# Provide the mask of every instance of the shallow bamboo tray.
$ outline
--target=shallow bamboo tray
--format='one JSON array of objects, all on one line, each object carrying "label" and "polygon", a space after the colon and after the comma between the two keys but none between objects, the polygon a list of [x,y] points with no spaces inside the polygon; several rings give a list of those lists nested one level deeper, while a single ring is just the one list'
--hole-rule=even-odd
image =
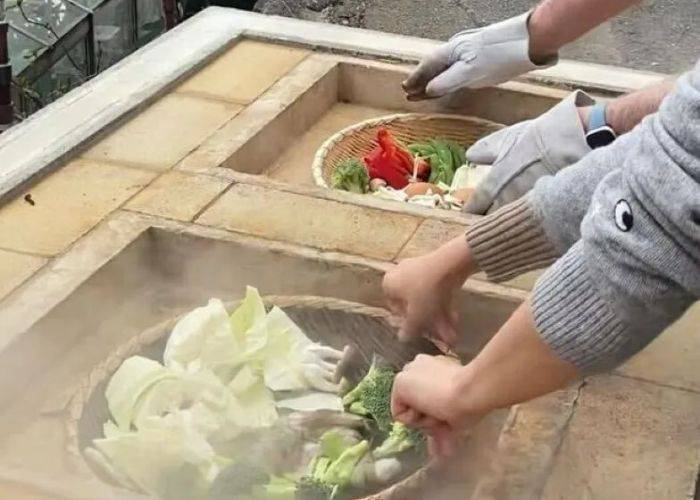
[{"label": "shallow bamboo tray", "polygon": [[339,131],[324,142],[317,152],[312,165],[312,173],[316,184],[322,187],[330,188],[331,176],[338,163],[348,159],[361,159],[375,149],[377,131],[381,128],[386,128],[405,145],[437,138],[452,140],[467,148],[483,137],[504,127],[501,125],[490,121],[472,117],[444,114],[413,114],[398,114],[366,120]]},{"label": "shallow bamboo tray", "polygon": [[[399,343],[390,313],[383,309],[337,299],[308,296],[270,296],[263,299],[267,307],[275,305],[281,308],[296,322],[309,338],[340,349],[351,343],[357,346],[366,364],[357,368],[358,373],[348,373],[349,378],[360,379],[369,366],[374,353],[379,354],[398,369],[420,353],[439,354],[439,350],[429,340],[420,340],[410,343]],[[71,399],[66,425],[69,453],[82,457],[82,450],[91,443],[93,439],[102,437],[102,426],[110,417],[104,392],[107,384],[112,375],[126,358],[137,354],[160,361],[169,335],[181,315],[163,322],[139,334],[113,352],[88,375]],[[438,477],[438,470],[433,464],[426,464],[393,485],[366,498],[374,500],[395,500],[419,497],[428,484]],[[229,312],[238,305],[238,301],[225,304]],[[98,476],[112,484],[116,485],[103,476]]]}]

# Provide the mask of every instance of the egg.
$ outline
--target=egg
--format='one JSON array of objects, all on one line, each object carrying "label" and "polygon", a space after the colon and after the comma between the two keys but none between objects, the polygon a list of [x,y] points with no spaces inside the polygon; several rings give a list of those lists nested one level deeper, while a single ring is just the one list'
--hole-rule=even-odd
[{"label": "egg", "polygon": [[433,194],[441,195],[445,192],[439,188],[435,185],[431,183],[421,182],[416,182],[408,185],[404,190],[409,198],[420,195],[425,195],[429,191]]}]

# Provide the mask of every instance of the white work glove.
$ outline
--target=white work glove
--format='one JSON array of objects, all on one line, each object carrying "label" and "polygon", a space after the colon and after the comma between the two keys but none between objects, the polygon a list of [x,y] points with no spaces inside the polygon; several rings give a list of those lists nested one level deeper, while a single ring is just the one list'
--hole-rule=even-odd
[{"label": "white work glove", "polygon": [[582,91],[576,91],[538,118],[522,122],[496,132],[480,140],[467,150],[467,160],[480,165],[491,165],[490,171],[478,184],[473,195],[464,206],[463,211],[474,214],[486,214],[518,199],[527,193],[540,177],[555,174],[560,170],[578,161],[591,150],[586,141],[585,130],[578,113],[577,107],[593,105],[595,101]]},{"label": "white work glove", "polygon": [[418,67],[402,85],[411,100],[441,96],[463,87],[478,88],[495,85],[532,70],[550,66],[558,62],[555,55],[544,64],[536,65],[529,58],[529,36],[527,24],[530,12],[486,27],[464,31],[455,35],[423,60]]}]

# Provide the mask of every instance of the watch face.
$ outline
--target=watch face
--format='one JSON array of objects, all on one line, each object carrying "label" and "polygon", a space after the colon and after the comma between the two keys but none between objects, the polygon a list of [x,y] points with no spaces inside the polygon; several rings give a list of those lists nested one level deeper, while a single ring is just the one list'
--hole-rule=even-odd
[{"label": "watch face", "polygon": [[616,137],[613,131],[608,127],[602,127],[595,130],[589,132],[586,136],[586,140],[589,146],[593,149],[601,147],[606,146],[614,141]]}]

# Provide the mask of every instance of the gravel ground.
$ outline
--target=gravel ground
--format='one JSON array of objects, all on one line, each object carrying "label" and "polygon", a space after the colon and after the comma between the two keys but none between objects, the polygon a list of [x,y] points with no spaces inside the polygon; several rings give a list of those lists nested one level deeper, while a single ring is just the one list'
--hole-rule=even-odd
[{"label": "gravel ground", "polygon": [[[658,0],[654,2],[648,1],[598,28],[562,51],[562,57],[586,61],[667,73],[679,72],[691,66],[700,56],[700,2],[696,0]],[[428,0],[424,1],[408,0],[335,0],[324,9],[324,17],[331,22],[383,31],[436,39],[446,39],[454,33],[465,28],[483,26],[523,12],[536,3],[528,0]]]}]

